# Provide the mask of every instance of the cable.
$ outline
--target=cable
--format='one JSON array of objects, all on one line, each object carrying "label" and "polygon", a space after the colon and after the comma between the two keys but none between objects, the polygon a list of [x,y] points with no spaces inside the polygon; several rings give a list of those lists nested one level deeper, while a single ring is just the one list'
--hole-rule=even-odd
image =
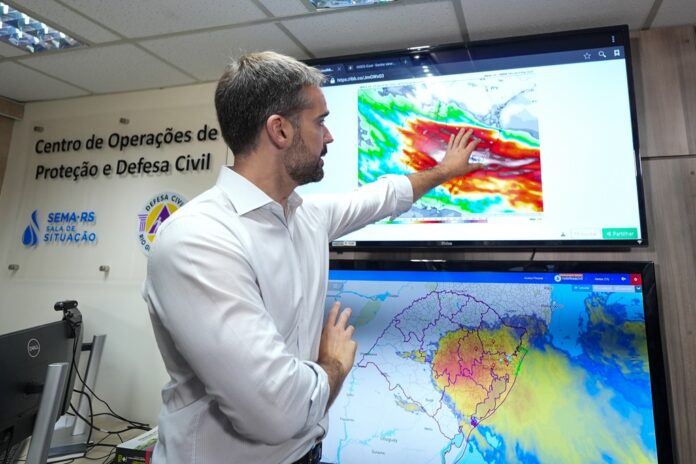
[{"label": "cable", "polygon": [[101,416],[107,416],[116,418],[129,424],[133,426],[118,432],[124,432],[128,430],[138,429],[147,431],[153,428],[148,424],[141,423],[127,420],[118,416],[114,416],[113,414],[106,412],[94,414],[94,417]]},{"label": "cable", "polygon": [[[86,396],[88,401],[89,407],[90,420],[88,421],[80,415],[77,409],[73,406],[71,402],[69,403],[69,407],[75,412],[76,416],[88,423],[90,428],[88,434],[86,441],[86,446],[89,447],[93,429],[94,429],[93,418],[93,404],[90,396],[84,392],[84,389],[80,391],[73,389],[73,391]],[[76,334],[73,351],[72,364],[74,371],[82,383],[83,387],[87,387],[79,372],[79,370],[75,360],[78,338]],[[78,409],[81,402],[81,399],[78,403]],[[77,325],[72,328],[76,330]],[[88,448],[86,448],[85,455],[86,455]]]},{"label": "cable", "polygon": [[[151,430],[151,427],[147,424],[128,419],[116,413],[107,402],[97,395],[95,391],[87,385],[79,370],[75,360],[77,351],[78,338],[77,331],[81,324],[81,320],[76,321],[68,319],[70,325],[73,330],[74,338],[73,348],[72,367],[82,386],[81,390],[72,389],[80,395],[86,395],[89,406],[89,420],[82,416],[72,403],[70,396],[66,395],[69,407],[74,412],[76,417],[84,421],[89,425],[89,430],[87,439],[84,459],[96,461],[100,460],[104,463],[111,462],[116,450],[116,445],[103,444],[102,442],[109,437],[115,434],[119,437],[120,442],[124,442],[120,433],[135,429],[140,430]],[[90,394],[106,406],[110,413],[101,413],[97,415],[108,415],[120,420],[130,425],[121,430],[111,431],[102,429],[94,425],[94,419],[95,415],[92,400]],[[86,455],[97,447],[108,447],[112,448],[108,454],[97,457],[89,457]],[[95,443],[91,443],[93,429],[106,434],[102,439]],[[72,463],[75,459],[64,461],[54,461]],[[81,402],[82,401],[78,401],[78,409]],[[84,391],[86,388],[89,394]]]},{"label": "cable", "polygon": [[105,462],[113,455],[115,450],[111,450],[107,455],[95,457],[87,457],[83,458],[83,459],[95,461],[103,459],[105,460],[102,462]]},{"label": "cable", "polygon": [[[76,417],[77,417],[88,423],[90,428],[88,434],[86,441],[86,444],[89,448],[92,432],[95,427],[93,423],[93,409],[92,402],[90,396],[83,391],[73,390],[73,391],[86,396],[88,401],[89,407],[90,417],[89,421],[82,417],[72,404],[70,404],[70,408],[75,412]],[[78,405],[79,408],[79,402]]]},{"label": "cable", "polygon": [[530,262],[533,261],[536,253],[536,248],[534,248],[531,255],[529,259]]},{"label": "cable", "polygon": [[[72,390],[75,392],[86,396],[87,397],[90,409],[90,418],[89,420],[83,416],[75,409],[74,405],[71,404],[70,407],[73,411],[75,416],[89,424],[90,430],[95,430],[110,435],[123,433],[127,431],[134,430],[151,430],[151,428],[146,428],[138,426],[132,426],[119,430],[111,431],[113,430],[106,430],[94,425],[93,420],[95,414],[93,414],[91,398],[87,393],[77,390]],[[88,436],[88,444],[90,438],[92,438]]]},{"label": "cable", "polygon": [[[135,429],[150,430],[151,428],[146,424],[142,424],[126,419],[115,413],[108,404],[95,393],[86,383],[80,373],[75,361],[75,357],[73,355],[72,364],[76,374],[82,384],[83,390],[72,389],[73,392],[86,396],[89,407],[89,419],[83,417],[71,402],[69,405],[76,417],[84,421],[89,425],[89,430],[86,442],[85,459],[94,460],[101,460],[108,461],[115,451],[115,445],[113,445],[113,450],[106,455],[93,458],[87,457],[87,453],[93,450],[98,446],[110,446],[100,443],[110,436],[116,434],[123,443],[123,441],[119,433]],[[87,393],[83,389],[86,389],[100,401],[105,404],[113,414],[108,414],[104,413],[104,415],[110,415],[132,426],[121,430],[113,431],[105,430],[94,425],[94,417],[95,417],[91,395]],[[93,429],[106,434],[98,443],[91,443]],[[74,352],[76,353],[77,336],[75,337]]]},{"label": "cable", "polygon": [[116,413],[107,402],[98,396],[86,383],[78,371],[76,373],[82,384],[93,396],[107,407],[111,414],[110,415],[114,417],[130,424],[136,427],[148,427],[144,430],[150,430],[151,428],[148,424],[135,421],[126,418]]},{"label": "cable", "polygon": [[[94,458],[92,458],[85,456],[87,459],[96,460],[100,459],[104,459],[103,463],[109,461],[113,453],[115,452],[118,445],[103,444],[102,442],[108,438],[112,435],[114,435],[114,433],[109,433],[96,443],[90,447],[90,451],[94,450],[96,447],[100,446],[109,447],[113,448],[107,455]],[[120,442],[123,443],[123,439],[119,433],[115,433],[119,437]]]},{"label": "cable", "polygon": [[[93,396],[107,407],[113,417],[123,421],[130,424],[135,427],[139,427],[145,430],[149,430],[152,428],[147,424],[131,420],[124,417],[116,413],[106,401],[101,398],[89,387],[77,368],[75,361],[75,355],[73,355],[73,365],[75,369],[76,374],[83,386],[83,391],[79,392],[85,395],[84,389],[87,389]],[[74,353],[76,352],[74,349]],[[77,343],[77,336],[76,341]],[[90,401],[91,404],[91,398]]]},{"label": "cable", "polygon": [[[124,441],[120,434],[123,432],[136,429],[141,429],[141,427],[127,427],[122,430],[111,431],[103,429],[94,425],[93,421],[94,415],[92,411],[92,405],[91,398],[87,393],[77,390],[73,390],[76,392],[87,396],[90,409],[90,419],[89,421],[78,412],[72,404],[70,406],[73,410],[77,418],[81,419],[89,423],[90,429],[87,441],[87,447],[85,453],[84,459],[96,461],[102,460],[105,463],[110,461],[115,452],[118,445],[110,444],[104,444],[103,441],[114,435],[118,436],[120,443]],[[111,448],[108,454],[95,457],[90,457],[86,455],[90,452],[99,447],[104,447]],[[106,434],[100,440],[94,443],[90,443],[92,429]]]},{"label": "cable", "polygon": [[[72,366],[83,387],[82,394],[85,388],[97,399],[105,405],[114,417],[137,427],[149,427],[144,430],[151,430],[148,424],[130,420],[116,413],[107,402],[98,396],[86,383],[86,382],[80,373],[75,361],[77,350],[77,344],[78,340],[77,333],[78,329],[82,324],[82,319],[78,309],[77,314],[80,318],[74,317],[74,314],[69,311],[64,311],[64,320],[67,320],[73,331],[74,338]],[[74,304],[76,308],[77,302],[69,302]]]}]

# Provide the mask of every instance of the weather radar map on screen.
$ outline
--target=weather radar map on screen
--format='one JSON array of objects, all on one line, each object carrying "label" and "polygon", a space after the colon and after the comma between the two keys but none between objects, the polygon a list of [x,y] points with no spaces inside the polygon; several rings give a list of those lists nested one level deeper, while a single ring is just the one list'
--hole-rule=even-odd
[{"label": "weather radar map on screen", "polygon": [[423,82],[406,85],[367,87],[358,90],[359,137],[358,176],[359,184],[370,183],[386,173],[406,174],[431,168],[444,157],[449,139],[462,127],[472,128],[480,142],[473,157],[475,162],[483,163],[487,169],[451,181],[427,194],[409,211],[391,222],[409,223],[421,221],[442,222],[470,222],[474,214],[531,214],[543,212],[538,117],[536,113],[536,85],[531,71],[514,75],[444,81],[434,88]]},{"label": "weather radar map on screen", "polygon": [[584,246],[615,247],[638,246],[647,244],[628,30],[626,26],[606,28],[343,57],[309,61],[328,77],[323,88],[330,114],[325,121],[334,139],[324,160],[324,180],[298,188],[301,194],[346,193],[388,174],[409,174],[431,168],[443,159],[450,137],[462,129],[471,131],[479,143],[470,160],[483,165],[482,169],[453,179],[428,192],[403,215],[378,222],[333,240],[333,248],[428,247],[515,246]]},{"label": "weather radar map on screen", "polygon": [[658,457],[655,414],[667,414],[662,397],[653,402],[651,377],[662,365],[650,366],[642,277],[640,273],[516,272],[445,272],[389,270],[334,270],[330,274],[327,308],[335,301],[352,308],[358,351],[354,365],[330,411],[330,429],[324,443],[323,462],[332,463],[569,463],[657,463]]}]

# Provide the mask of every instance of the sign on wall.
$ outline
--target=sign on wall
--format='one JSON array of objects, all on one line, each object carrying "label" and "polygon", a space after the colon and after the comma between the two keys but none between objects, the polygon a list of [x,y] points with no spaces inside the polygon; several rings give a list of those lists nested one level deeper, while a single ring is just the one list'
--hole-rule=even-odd
[{"label": "sign on wall", "polygon": [[170,216],[186,203],[186,202],[180,194],[173,192],[161,192],[150,199],[144,206],[138,215],[138,242],[145,254],[149,254],[151,246],[154,242],[157,231],[163,222],[167,220]]},{"label": "sign on wall", "polygon": [[20,136],[13,139],[13,152],[22,159],[23,168],[17,171],[24,178],[16,197],[20,198],[19,219],[14,225],[14,247],[7,252],[9,261],[20,265],[16,278],[52,278],[98,279],[104,277],[97,269],[110,268],[109,278],[141,279],[145,271],[144,255],[148,254],[159,225],[192,198],[214,185],[220,167],[227,162],[228,151],[219,131],[211,99],[211,104],[171,108],[154,108],[120,114],[109,113],[93,114],[95,107],[85,105],[83,114],[43,120],[24,119]]},{"label": "sign on wall", "polygon": [[92,211],[77,211],[73,210],[63,211],[50,211],[43,222],[39,218],[39,210],[35,209],[31,214],[30,221],[24,230],[22,237],[22,242],[25,247],[36,247],[40,244],[52,245],[57,244],[76,245],[97,244],[97,235],[94,229],[96,222],[96,213]]},{"label": "sign on wall", "polygon": [[[211,170],[211,152],[179,154],[172,159],[172,155],[166,153],[158,157],[148,157],[141,155],[136,159],[123,155],[134,149],[174,149],[179,151],[180,147],[187,148],[194,140],[198,142],[217,141],[219,136],[219,130],[206,124],[198,130],[186,129],[175,130],[172,126],[158,132],[113,132],[107,136],[98,136],[94,133],[84,139],[80,138],[69,138],[51,139],[39,138],[34,144],[34,153],[43,157],[35,167],[34,180],[62,179],[75,181],[103,177],[113,177],[136,176],[144,174],[167,174],[175,171],[184,173]],[[74,153],[80,153],[83,149],[91,154],[90,158],[74,163],[55,162],[56,155]],[[115,159],[104,159],[95,155],[104,150],[119,153]]]}]

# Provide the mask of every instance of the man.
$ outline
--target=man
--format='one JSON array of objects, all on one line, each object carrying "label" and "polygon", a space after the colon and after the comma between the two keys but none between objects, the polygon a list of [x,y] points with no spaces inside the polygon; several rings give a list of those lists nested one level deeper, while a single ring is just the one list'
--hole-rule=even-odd
[{"label": "man", "polygon": [[215,99],[220,128],[235,157],[234,166],[222,168],[216,186],[189,202],[161,226],[150,256],[144,292],[158,344],[171,380],[164,388],[158,442],[153,455],[153,463],[314,463],[321,456],[318,444],[327,431],[327,413],[355,359],[356,344],[352,339],[353,327],[348,325],[350,310],[333,306],[322,330],[322,324],[328,277],[329,243],[340,236],[386,216],[397,216],[409,209],[413,201],[446,180],[466,174],[480,166],[467,162],[476,144],[468,131],[451,138],[445,158],[434,169],[405,176],[387,176],[354,192],[338,197],[304,200],[293,191],[300,185],[323,178],[323,158],[333,138],[324,123],[329,112],[320,87],[324,77],[320,72],[293,59],[271,52],[249,54],[229,66],[218,83]]}]

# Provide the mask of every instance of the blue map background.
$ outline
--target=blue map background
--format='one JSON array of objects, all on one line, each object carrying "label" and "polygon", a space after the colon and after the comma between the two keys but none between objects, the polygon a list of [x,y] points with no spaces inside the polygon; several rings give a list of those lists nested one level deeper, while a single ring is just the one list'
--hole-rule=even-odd
[{"label": "blue map background", "polygon": [[[337,299],[354,310],[352,321],[359,346],[355,364],[331,410],[329,435],[324,439],[324,463],[495,463],[518,462],[526,463],[657,462],[654,423],[641,288],[626,285],[596,292],[597,287],[568,284],[483,284],[408,282],[371,282],[346,280],[330,282],[327,308]],[[452,319],[443,326],[443,320],[456,314],[458,329],[494,331],[504,329],[510,320],[527,321],[530,331],[515,377],[508,379],[507,390],[486,419],[471,427],[472,411],[456,410],[458,404],[440,390],[433,376],[432,353],[419,360],[404,359],[402,353],[414,353],[426,346],[423,339],[403,338],[403,326],[423,327],[423,334],[441,331],[440,338],[452,333]],[[464,295],[459,303],[441,305],[439,319],[431,307],[412,305],[416,302],[455,292]],[[485,319],[471,314],[482,314],[492,308],[498,317]]]}]

